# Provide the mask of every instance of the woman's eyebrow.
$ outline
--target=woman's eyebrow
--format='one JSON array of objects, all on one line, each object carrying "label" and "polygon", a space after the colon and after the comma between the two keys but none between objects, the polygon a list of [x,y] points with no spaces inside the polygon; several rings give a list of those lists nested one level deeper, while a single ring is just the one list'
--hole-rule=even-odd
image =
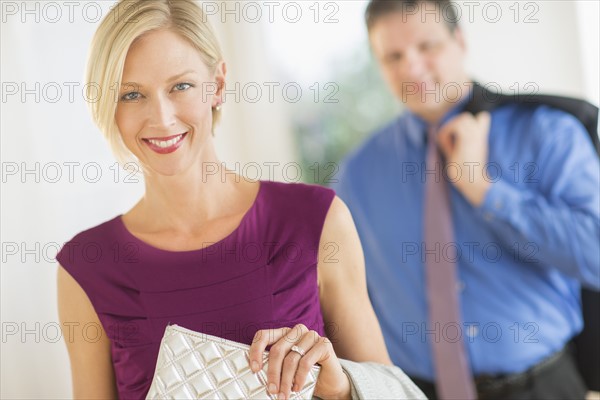
[{"label": "woman's eyebrow", "polygon": [[[168,79],[168,83],[175,80],[187,74],[191,73],[195,73],[195,70],[190,69],[176,75]],[[140,88],[144,87],[144,86],[135,82],[123,82],[121,86],[123,87],[127,86],[128,87],[134,86]]]}]

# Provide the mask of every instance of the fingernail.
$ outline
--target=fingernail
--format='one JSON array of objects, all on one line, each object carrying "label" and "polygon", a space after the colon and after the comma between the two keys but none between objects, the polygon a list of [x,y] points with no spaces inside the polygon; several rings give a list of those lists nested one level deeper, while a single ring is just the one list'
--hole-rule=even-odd
[{"label": "fingernail", "polygon": [[268,385],[268,389],[270,393],[275,394],[277,390],[277,389],[276,385],[273,383],[271,383]]},{"label": "fingernail", "polygon": [[285,400],[285,395],[283,393],[279,393],[278,398],[278,400]]},{"label": "fingernail", "polygon": [[256,361],[252,361],[251,366],[251,368],[253,372],[257,372],[259,370],[259,366],[257,362]]}]

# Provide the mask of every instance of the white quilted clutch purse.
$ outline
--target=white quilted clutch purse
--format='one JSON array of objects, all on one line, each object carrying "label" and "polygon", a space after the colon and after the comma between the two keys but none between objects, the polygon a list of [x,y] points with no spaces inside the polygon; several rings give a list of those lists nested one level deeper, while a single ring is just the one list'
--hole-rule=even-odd
[{"label": "white quilted clutch purse", "polygon": [[[161,342],[154,377],[146,399],[276,399],[277,395],[270,394],[267,390],[267,380],[268,352],[263,352],[263,370],[253,374],[249,366],[249,345],[197,332],[175,325],[168,325]],[[304,387],[298,392],[292,392],[290,399],[311,399],[320,369],[316,364],[308,375]]]}]

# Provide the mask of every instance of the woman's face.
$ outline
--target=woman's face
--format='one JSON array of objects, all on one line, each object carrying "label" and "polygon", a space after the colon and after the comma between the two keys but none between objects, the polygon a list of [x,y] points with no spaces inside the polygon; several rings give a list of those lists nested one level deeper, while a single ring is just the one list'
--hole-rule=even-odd
[{"label": "woman's face", "polygon": [[212,108],[220,103],[220,91],[215,94],[224,81],[224,64],[220,64],[215,73],[211,73],[196,50],[186,41],[176,34],[168,30],[160,30],[147,33],[131,46],[126,57],[116,113],[116,122],[126,146],[145,166],[162,175],[173,175],[201,162],[212,155]]}]

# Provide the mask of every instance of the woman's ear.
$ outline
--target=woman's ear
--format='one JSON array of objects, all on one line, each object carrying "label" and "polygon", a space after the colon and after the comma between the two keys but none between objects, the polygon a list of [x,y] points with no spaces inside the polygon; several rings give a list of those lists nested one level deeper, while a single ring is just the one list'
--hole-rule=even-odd
[{"label": "woman's ear", "polygon": [[227,68],[226,67],[226,63],[222,60],[217,66],[215,70],[215,79],[217,86],[217,91],[214,96],[213,101],[213,105],[212,103],[213,108],[223,103],[223,94],[225,86]]}]

